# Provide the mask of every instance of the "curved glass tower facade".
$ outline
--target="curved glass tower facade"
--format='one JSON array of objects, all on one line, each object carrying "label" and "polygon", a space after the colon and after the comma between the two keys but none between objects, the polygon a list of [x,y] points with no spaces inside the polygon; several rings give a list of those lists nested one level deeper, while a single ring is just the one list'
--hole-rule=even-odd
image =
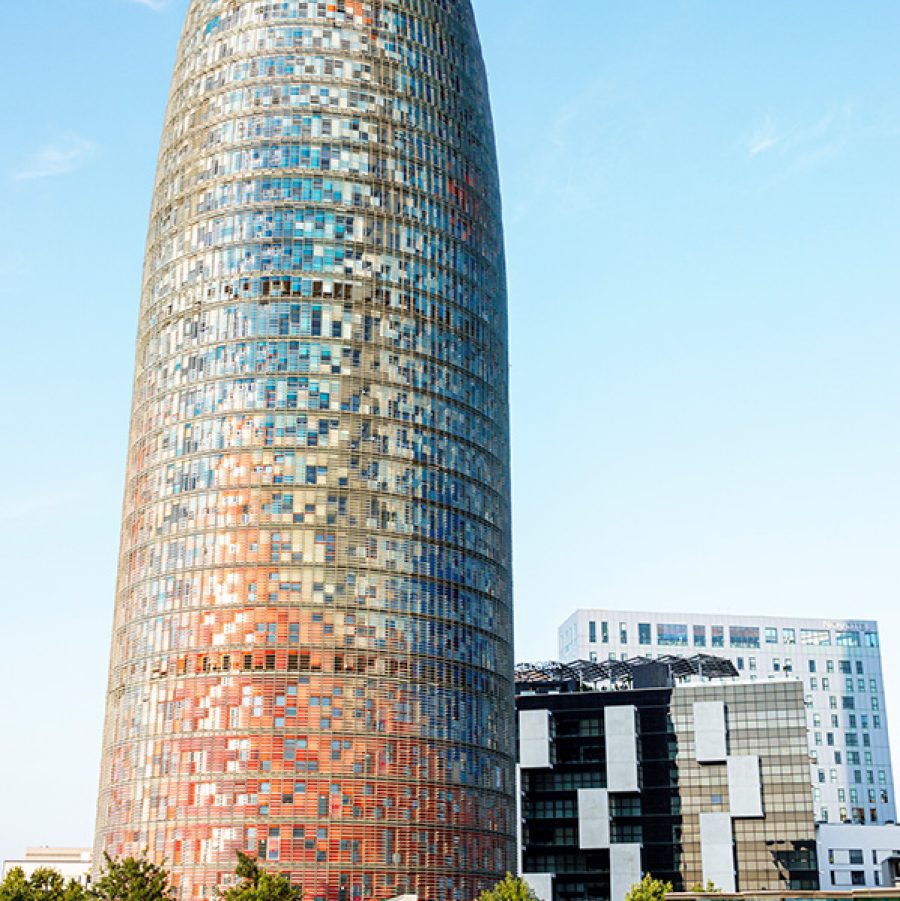
[{"label": "curved glass tower facade", "polygon": [[304,885],[306,898],[342,901],[416,893],[423,899],[469,899],[514,867],[515,840],[506,297],[498,180],[485,75],[470,0],[191,0],[178,55],[160,153],[145,263],[95,851],[117,855],[148,852],[171,867],[183,899],[209,897],[233,870],[236,850],[249,851]]}]

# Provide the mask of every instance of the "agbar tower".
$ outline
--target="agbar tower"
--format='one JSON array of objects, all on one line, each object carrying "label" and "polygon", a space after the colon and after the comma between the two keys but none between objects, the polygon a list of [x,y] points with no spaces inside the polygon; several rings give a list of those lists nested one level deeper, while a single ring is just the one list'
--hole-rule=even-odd
[{"label": "agbar tower", "polygon": [[183,899],[210,898],[233,870],[236,850],[247,851],[303,884],[308,901],[345,901],[401,895],[467,901],[514,866],[514,778],[506,295],[498,181],[486,81],[470,0],[190,0],[166,114],[146,250],[95,850],[117,855],[147,851],[172,869]]}]

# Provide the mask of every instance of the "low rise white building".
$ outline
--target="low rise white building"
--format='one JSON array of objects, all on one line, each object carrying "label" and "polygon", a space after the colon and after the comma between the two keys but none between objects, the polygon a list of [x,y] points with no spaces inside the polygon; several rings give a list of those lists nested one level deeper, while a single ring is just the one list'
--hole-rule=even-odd
[{"label": "low rise white building", "polygon": [[4,861],[2,873],[4,878],[12,869],[19,868],[23,870],[26,876],[30,876],[35,870],[43,868],[51,869],[60,873],[66,881],[74,880],[86,886],[90,881],[92,854],[90,848],[46,847],[26,848],[24,858]]}]

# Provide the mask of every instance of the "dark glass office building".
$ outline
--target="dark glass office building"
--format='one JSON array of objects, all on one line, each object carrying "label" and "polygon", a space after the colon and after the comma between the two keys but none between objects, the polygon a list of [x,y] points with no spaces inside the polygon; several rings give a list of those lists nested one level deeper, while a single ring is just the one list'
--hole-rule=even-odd
[{"label": "dark glass office building", "polygon": [[182,899],[211,898],[233,870],[236,850],[247,851],[302,884],[308,901],[355,901],[413,893],[424,899],[468,901],[514,866],[514,711],[511,603],[506,291],[497,170],[485,74],[470,0],[191,0],[177,57],[159,156],[141,301],[95,856],[141,853],[170,865]]},{"label": "dark glass office building", "polygon": [[628,889],[646,873],[671,882],[677,891],[711,881],[723,891],[818,888],[814,815],[807,782],[807,756],[803,686],[797,681],[738,682],[733,664],[716,657],[520,667],[517,685],[521,803],[521,870],[542,901],[582,901],[588,899],[623,900]]}]

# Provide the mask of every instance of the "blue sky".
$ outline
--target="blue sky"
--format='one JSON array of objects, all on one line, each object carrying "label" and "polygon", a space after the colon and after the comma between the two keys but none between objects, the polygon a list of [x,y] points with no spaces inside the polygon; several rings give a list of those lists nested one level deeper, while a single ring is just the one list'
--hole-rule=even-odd
[{"label": "blue sky", "polygon": [[[878,617],[885,635],[889,715],[899,724],[900,671],[890,641],[900,628],[900,478],[900,297],[900,91],[900,4],[887,0],[853,4],[824,0],[569,1],[558,14],[546,0],[475,0],[492,84],[505,199],[511,303],[518,658],[554,657],[556,625],[577,605]],[[159,130],[185,0],[40,0],[3,11],[9,40],[0,61],[6,124],[0,148],[0,299],[5,327],[0,384],[4,424],[0,534],[4,566],[0,721],[15,740],[0,742],[0,857],[18,856],[26,844],[91,842],[142,253]]]}]

